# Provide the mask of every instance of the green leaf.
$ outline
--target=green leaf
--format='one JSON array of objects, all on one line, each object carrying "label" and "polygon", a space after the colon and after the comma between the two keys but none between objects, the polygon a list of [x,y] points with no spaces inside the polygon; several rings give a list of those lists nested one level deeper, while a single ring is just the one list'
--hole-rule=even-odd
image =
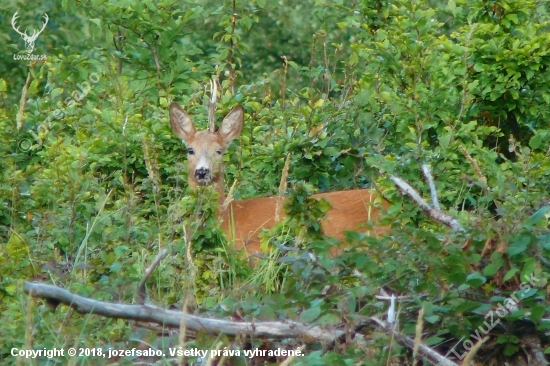
[{"label": "green leaf", "polygon": [[38,93],[38,89],[39,81],[35,79],[35,80],[32,81],[29,87],[28,92],[33,94],[37,94]]},{"label": "green leaf", "polygon": [[115,246],[114,251],[115,255],[120,258],[123,257],[128,249],[128,247],[124,245],[120,245],[116,247]]},{"label": "green leaf", "polygon": [[[474,66],[474,71],[478,72],[482,72],[486,69],[485,68],[484,64],[479,63],[475,63]],[[479,84],[479,81],[478,82]]]},{"label": "green leaf", "polygon": [[510,14],[507,14],[505,18],[511,21],[512,23],[517,24],[519,23],[518,15],[514,13]]},{"label": "green leaf", "polygon": [[515,354],[518,350],[518,346],[511,343],[507,343],[503,352],[505,356],[511,356]]},{"label": "green leaf", "polygon": [[488,277],[492,276],[502,267],[503,263],[503,261],[502,260],[498,260],[493,263],[490,264],[484,268],[483,273],[484,276],[488,276]]},{"label": "green leaf", "polygon": [[441,317],[437,315],[431,315],[433,316],[429,316],[425,317],[425,320],[431,324],[435,324],[441,321]]},{"label": "green leaf", "polygon": [[50,94],[50,98],[53,100],[58,96],[62,94],[63,93],[63,89],[61,88],[56,88],[52,90]]},{"label": "green leaf", "polygon": [[97,25],[97,27],[101,29],[102,28],[101,23],[101,19],[97,18],[93,18],[88,20]]},{"label": "green leaf", "polygon": [[109,268],[110,270],[115,273],[119,273],[122,267],[122,266],[121,262],[117,261],[116,260]]},{"label": "green leaf", "polygon": [[529,146],[533,149],[536,149],[540,147],[542,143],[543,139],[542,135],[540,134],[536,134],[531,138],[529,142]]},{"label": "green leaf", "polygon": [[538,239],[538,244],[545,249],[550,250],[550,234],[544,234],[546,235],[541,235]]},{"label": "green leaf", "polygon": [[531,241],[531,237],[530,237],[526,235],[518,235],[509,247],[508,250],[508,255],[513,256],[523,252],[526,250],[528,245]]},{"label": "green leaf", "polygon": [[315,306],[302,312],[300,315],[300,320],[305,323],[311,323],[315,321],[319,316],[321,314],[321,310],[319,306]]},{"label": "green leaf", "polygon": [[463,272],[465,271],[454,271],[448,275],[448,278],[451,283],[455,285],[462,285],[465,280],[466,282],[466,274]]},{"label": "green leaf", "polygon": [[453,134],[450,132],[446,132],[439,137],[439,142],[441,146],[445,149],[449,148],[450,140]]},{"label": "green leaf", "polygon": [[505,282],[507,281],[515,275],[519,270],[518,268],[511,268],[506,274],[503,279],[503,282]]},{"label": "green leaf", "polygon": [[536,324],[538,324],[546,312],[545,306],[541,305],[536,305],[531,308],[531,312],[530,319]]},{"label": "green leaf", "polygon": [[549,210],[550,212],[550,205],[542,207],[538,210],[530,217],[525,221],[524,226],[524,227],[528,229],[540,222],[541,220],[545,218]]},{"label": "green leaf", "polygon": [[473,287],[478,287],[485,283],[487,279],[484,276],[477,272],[476,272],[468,275],[466,280],[468,284],[469,284]]},{"label": "green leaf", "polygon": [[323,149],[323,154],[326,155],[331,156],[331,157],[340,155],[340,151],[338,148],[334,147],[327,147]]}]

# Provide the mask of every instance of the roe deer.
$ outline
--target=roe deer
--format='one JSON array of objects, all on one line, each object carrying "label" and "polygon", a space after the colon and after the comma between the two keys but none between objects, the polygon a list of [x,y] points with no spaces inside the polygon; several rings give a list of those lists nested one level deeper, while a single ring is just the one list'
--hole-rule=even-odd
[{"label": "roe deer", "polygon": [[[237,106],[226,115],[219,130],[215,131],[212,112],[208,130],[197,131],[190,117],[176,102],[170,104],[170,122],[172,130],[178,137],[182,138],[188,150],[188,183],[191,188],[201,186],[214,185],[219,192],[221,204],[224,200],[223,167],[222,155],[231,141],[240,135],[243,123],[244,111],[241,106]],[[268,229],[274,227],[278,197],[266,197],[243,200],[234,200],[222,214],[223,223],[222,227],[227,236],[228,240],[233,240],[238,249],[245,249],[250,257],[261,253],[258,235],[264,228]],[[363,231],[360,226],[370,220],[377,221],[379,214],[377,209],[371,206],[377,194],[373,189],[359,189],[357,190],[328,192],[312,195],[315,199],[323,198],[328,200],[331,206],[325,217],[321,222],[324,234],[341,240],[344,236],[344,231]],[[387,228],[378,226],[370,232],[375,236],[387,231]]]}]

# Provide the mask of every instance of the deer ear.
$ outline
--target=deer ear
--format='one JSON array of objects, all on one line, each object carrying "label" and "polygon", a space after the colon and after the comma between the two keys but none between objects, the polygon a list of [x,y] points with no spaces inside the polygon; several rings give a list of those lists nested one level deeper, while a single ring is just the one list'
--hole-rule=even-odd
[{"label": "deer ear", "polygon": [[218,132],[224,140],[226,144],[230,142],[234,139],[239,136],[242,130],[244,115],[244,110],[242,106],[237,106],[226,115]]},{"label": "deer ear", "polygon": [[193,138],[195,134],[196,130],[191,118],[176,102],[172,102],[169,111],[171,128],[176,135],[184,140],[187,145]]}]

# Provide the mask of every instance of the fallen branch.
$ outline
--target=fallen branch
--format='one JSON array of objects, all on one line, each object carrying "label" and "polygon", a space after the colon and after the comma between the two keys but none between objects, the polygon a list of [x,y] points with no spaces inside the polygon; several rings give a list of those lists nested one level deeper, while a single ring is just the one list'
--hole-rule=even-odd
[{"label": "fallen branch", "polygon": [[[157,324],[161,326],[164,331],[166,328],[179,329],[184,323],[186,331],[197,332],[202,331],[217,335],[223,334],[233,336],[245,334],[274,339],[299,338],[305,342],[333,342],[346,336],[343,330],[332,330],[291,321],[277,322],[239,322],[200,317],[178,311],[168,310],[152,305],[129,305],[109,303],[93,300],[73,294],[65,289],[50,285],[38,283],[24,282],[24,292],[32,296],[45,299],[54,309],[60,304],[67,305],[79,313],[84,314],[93,314],[112,318],[132,320],[142,323]],[[394,330],[393,326],[375,317],[363,317],[354,324],[355,330],[369,323],[374,323],[385,333],[393,336],[400,342],[412,350],[415,346],[415,341],[408,337]],[[434,365],[445,366],[458,366],[457,364],[449,360],[424,344],[417,342],[418,353]],[[356,332],[353,341],[361,345],[367,344],[367,340],[363,335]]]},{"label": "fallen branch", "polygon": [[297,338],[308,339],[321,342],[332,342],[345,334],[340,330],[332,330],[290,321],[280,322],[238,322],[201,317],[188,314],[178,311],[168,310],[152,305],[129,305],[108,303],[90,299],[76,295],[64,289],[50,285],[38,283],[24,282],[24,292],[35,297],[43,298],[53,305],[63,304],[69,306],[79,313],[100,315],[111,318],[123,319],[160,324],[166,327],[179,329],[183,316],[187,330],[202,331],[215,335],[224,334],[232,336],[239,334],[253,335],[257,337],[276,338],[274,339]]}]

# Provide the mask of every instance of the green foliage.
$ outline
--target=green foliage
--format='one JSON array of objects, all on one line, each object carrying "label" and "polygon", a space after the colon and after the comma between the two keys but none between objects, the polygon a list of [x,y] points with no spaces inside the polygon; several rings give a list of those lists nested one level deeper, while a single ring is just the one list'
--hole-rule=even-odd
[{"label": "green foliage", "polygon": [[[404,297],[398,301],[399,330],[414,338],[419,309],[424,309],[423,340],[445,355],[463,338],[482,333],[486,315],[518,297],[517,309],[507,309],[478,354],[503,364],[528,353],[524,334],[535,334],[543,348],[549,348],[546,291],[549,274],[550,237],[548,233],[550,64],[548,8],[535,0],[451,1],[444,4],[421,0],[374,1],[355,3],[336,1],[172,1],[84,0],[79,2],[47,1],[30,10],[10,1],[0,8],[4,29],[0,49],[6,57],[0,62],[0,196],[0,306],[4,326],[0,331],[0,361],[15,364],[9,349],[25,345],[24,327],[29,326],[34,349],[80,346],[132,348],[137,340],[163,348],[178,341],[140,330],[132,333],[125,322],[75,314],[66,319],[66,307],[53,313],[40,306],[21,293],[23,279],[47,281],[96,299],[132,303],[138,281],[158,251],[169,246],[171,252],[147,282],[149,300],[162,306],[197,307],[197,312],[255,320],[294,320],[329,328],[368,333],[369,347],[345,341],[329,351],[313,343],[297,364],[412,364],[409,351],[382,331],[352,328],[366,316],[385,317],[389,303],[376,297],[382,291]],[[253,270],[227,243],[219,227],[217,193],[186,190],[185,149],[170,132],[167,109],[172,99],[184,106],[201,130],[206,127],[206,82],[217,75],[221,82],[217,120],[238,103],[247,109],[243,133],[224,155],[226,185],[237,181],[235,199],[277,194],[286,157],[290,162],[286,221],[262,236],[269,249]],[[345,244],[322,235],[319,223],[329,204],[311,199],[311,192],[366,187],[374,183],[388,205],[384,218],[373,224],[391,227],[391,231],[380,237],[348,232]],[[419,168],[426,162],[432,167],[441,208],[459,219],[466,232],[453,233],[427,217],[416,204],[399,193],[389,177],[398,174],[427,198],[430,190]],[[22,38],[8,24],[18,9],[22,28],[36,29],[44,12],[50,16],[48,26],[36,41],[36,52],[48,55],[44,62],[14,60],[10,55],[24,53]],[[188,347],[215,348],[219,339],[200,334]],[[341,256],[329,254],[339,244]],[[78,362],[94,364],[98,359],[88,358]]]}]

